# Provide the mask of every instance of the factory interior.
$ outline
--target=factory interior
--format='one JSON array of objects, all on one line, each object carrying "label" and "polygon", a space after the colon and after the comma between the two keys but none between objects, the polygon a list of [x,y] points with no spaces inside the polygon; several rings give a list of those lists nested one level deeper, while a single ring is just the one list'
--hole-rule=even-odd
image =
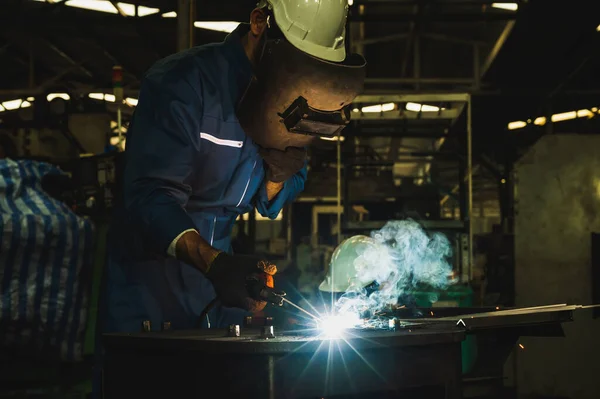
[{"label": "factory interior", "polygon": [[[0,398],[218,398],[600,399],[600,89],[600,4],[592,0],[522,0],[501,3],[487,0],[314,0],[322,9],[337,4],[347,11],[344,35],[346,54],[359,54],[367,62],[353,83],[361,87],[344,107],[335,133],[309,135],[303,191],[268,216],[252,203],[232,220],[230,253],[256,257],[276,265],[274,300],[256,312],[237,313],[239,321],[220,325],[208,315],[219,297],[193,316],[199,320],[195,329],[179,328],[175,319],[136,320],[136,331],[105,331],[101,324],[111,232],[128,183],[125,162],[130,151],[128,132],[148,71],[157,61],[194,47],[223,42],[242,23],[248,23],[257,0],[1,0],[0,13]],[[292,4],[299,9],[312,9],[309,0],[268,0],[269,4]],[[280,104],[276,123],[287,126],[287,104]],[[154,159],[175,159],[155,144]],[[216,169],[233,160],[209,155]],[[201,133],[215,144],[231,142]],[[310,125],[306,108],[297,118]]]}]

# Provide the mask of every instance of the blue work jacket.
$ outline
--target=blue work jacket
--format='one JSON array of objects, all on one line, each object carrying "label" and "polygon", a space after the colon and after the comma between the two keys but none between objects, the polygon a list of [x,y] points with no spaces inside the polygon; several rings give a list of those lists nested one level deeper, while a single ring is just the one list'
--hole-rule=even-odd
[{"label": "blue work jacket", "polygon": [[[237,216],[256,209],[265,217],[275,218],[286,202],[293,200],[304,187],[307,166],[286,182],[274,200],[268,201],[265,186],[265,169],[256,144],[244,133],[236,117],[235,108],[252,75],[252,66],[244,51],[241,38],[248,30],[248,25],[241,25],[221,43],[199,46],[165,58],[151,67],[141,85],[139,100],[128,131],[123,182],[123,205],[116,213],[110,233],[106,280],[104,332],[138,332],[143,320],[150,320],[153,329],[158,329],[163,322],[169,321],[174,329],[194,328],[206,324],[206,320],[198,321],[202,310],[215,296],[212,285],[197,269],[167,256],[167,248],[178,235],[187,229],[196,229],[205,240],[218,250],[231,251],[230,236]],[[209,315],[211,326],[223,326],[233,322],[240,323],[243,312],[218,306]]]}]

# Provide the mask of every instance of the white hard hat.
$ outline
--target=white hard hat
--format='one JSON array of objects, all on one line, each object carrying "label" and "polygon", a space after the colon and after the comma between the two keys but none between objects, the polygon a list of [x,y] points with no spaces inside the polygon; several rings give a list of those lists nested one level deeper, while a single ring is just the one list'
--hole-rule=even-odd
[{"label": "white hard hat", "polygon": [[298,49],[315,57],[334,62],[341,62],[346,58],[345,45],[345,30],[348,8],[348,0],[261,0],[257,6],[262,7],[268,5],[273,12],[277,25],[289,42]]},{"label": "white hard hat", "polygon": [[366,272],[373,261],[377,261],[377,259],[385,249],[373,239],[367,236],[362,235],[358,235],[345,240],[337,247],[332,256],[328,272],[323,281],[319,287],[319,291],[330,292],[345,292],[351,287],[355,289],[360,289],[366,287],[375,281],[374,280],[371,273]]}]

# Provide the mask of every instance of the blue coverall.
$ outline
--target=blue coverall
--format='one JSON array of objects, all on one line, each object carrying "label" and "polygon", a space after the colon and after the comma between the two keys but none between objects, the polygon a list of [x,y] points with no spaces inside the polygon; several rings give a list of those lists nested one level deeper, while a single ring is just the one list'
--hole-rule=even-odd
[{"label": "blue coverall", "polygon": [[[306,167],[289,179],[276,197],[268,202],[265,184],[265,169],[256,144],[245,134],[236,117],[236,106],[252,77],[253,69],[240,40],[250,27],[243,23],[221,43],[199,46],[165,58],[151,67],[142,82],[138,103],[128,131],[123,185],[124,205],[116,214],[110,233],[103,316],[105,332],[139,332],[143,320],[150,320],[154,329],[159,329],[162,322],[170,321],[173,329],[197,328],[202,310],[216,296],[211,283],[195,268],[166,255],[168,246],[185,229],[196,229],[205,240],[218,250],[231,251],[230,236],[237,216],[257,208],[262,216],[275,218],[286,202],[293,200],[304,187]],[[208,314],[212,327],[224,326],[234,321],[240,322],[243,311],[217,307]]]}]

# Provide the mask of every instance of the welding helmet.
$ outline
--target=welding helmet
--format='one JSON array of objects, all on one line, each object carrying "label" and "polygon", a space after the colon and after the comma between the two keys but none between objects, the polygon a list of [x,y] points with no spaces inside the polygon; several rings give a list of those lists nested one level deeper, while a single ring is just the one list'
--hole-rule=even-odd
[{"label": "welding helmet", "polygon": [[343,0],[317,0],[309,2],[297,0],[261,0],[257,7],[267,9],[267,24],[262,51],[259,56],[252,80],[238,104],[237,117],[245,133],[262,147],[284,150],[288,147],[306,147],[318,136],[332,137],[338,135],[350,120],[350,104],[363,89],[366,63],[363,57],[357,54],[346,55],[344,38],[348,3]]},{"label": "welding helmet", "polygon": [[382,245],[370,237],[362,235],[357,235],[343,241],[335,250],[332,256],[327,274],[319,287],[319,291],[330,292],[346,292],[349,288],[358,289],[364,288],[372,284],[374,280],[371,274],[366,272],[371,264],[385,249]]}]

